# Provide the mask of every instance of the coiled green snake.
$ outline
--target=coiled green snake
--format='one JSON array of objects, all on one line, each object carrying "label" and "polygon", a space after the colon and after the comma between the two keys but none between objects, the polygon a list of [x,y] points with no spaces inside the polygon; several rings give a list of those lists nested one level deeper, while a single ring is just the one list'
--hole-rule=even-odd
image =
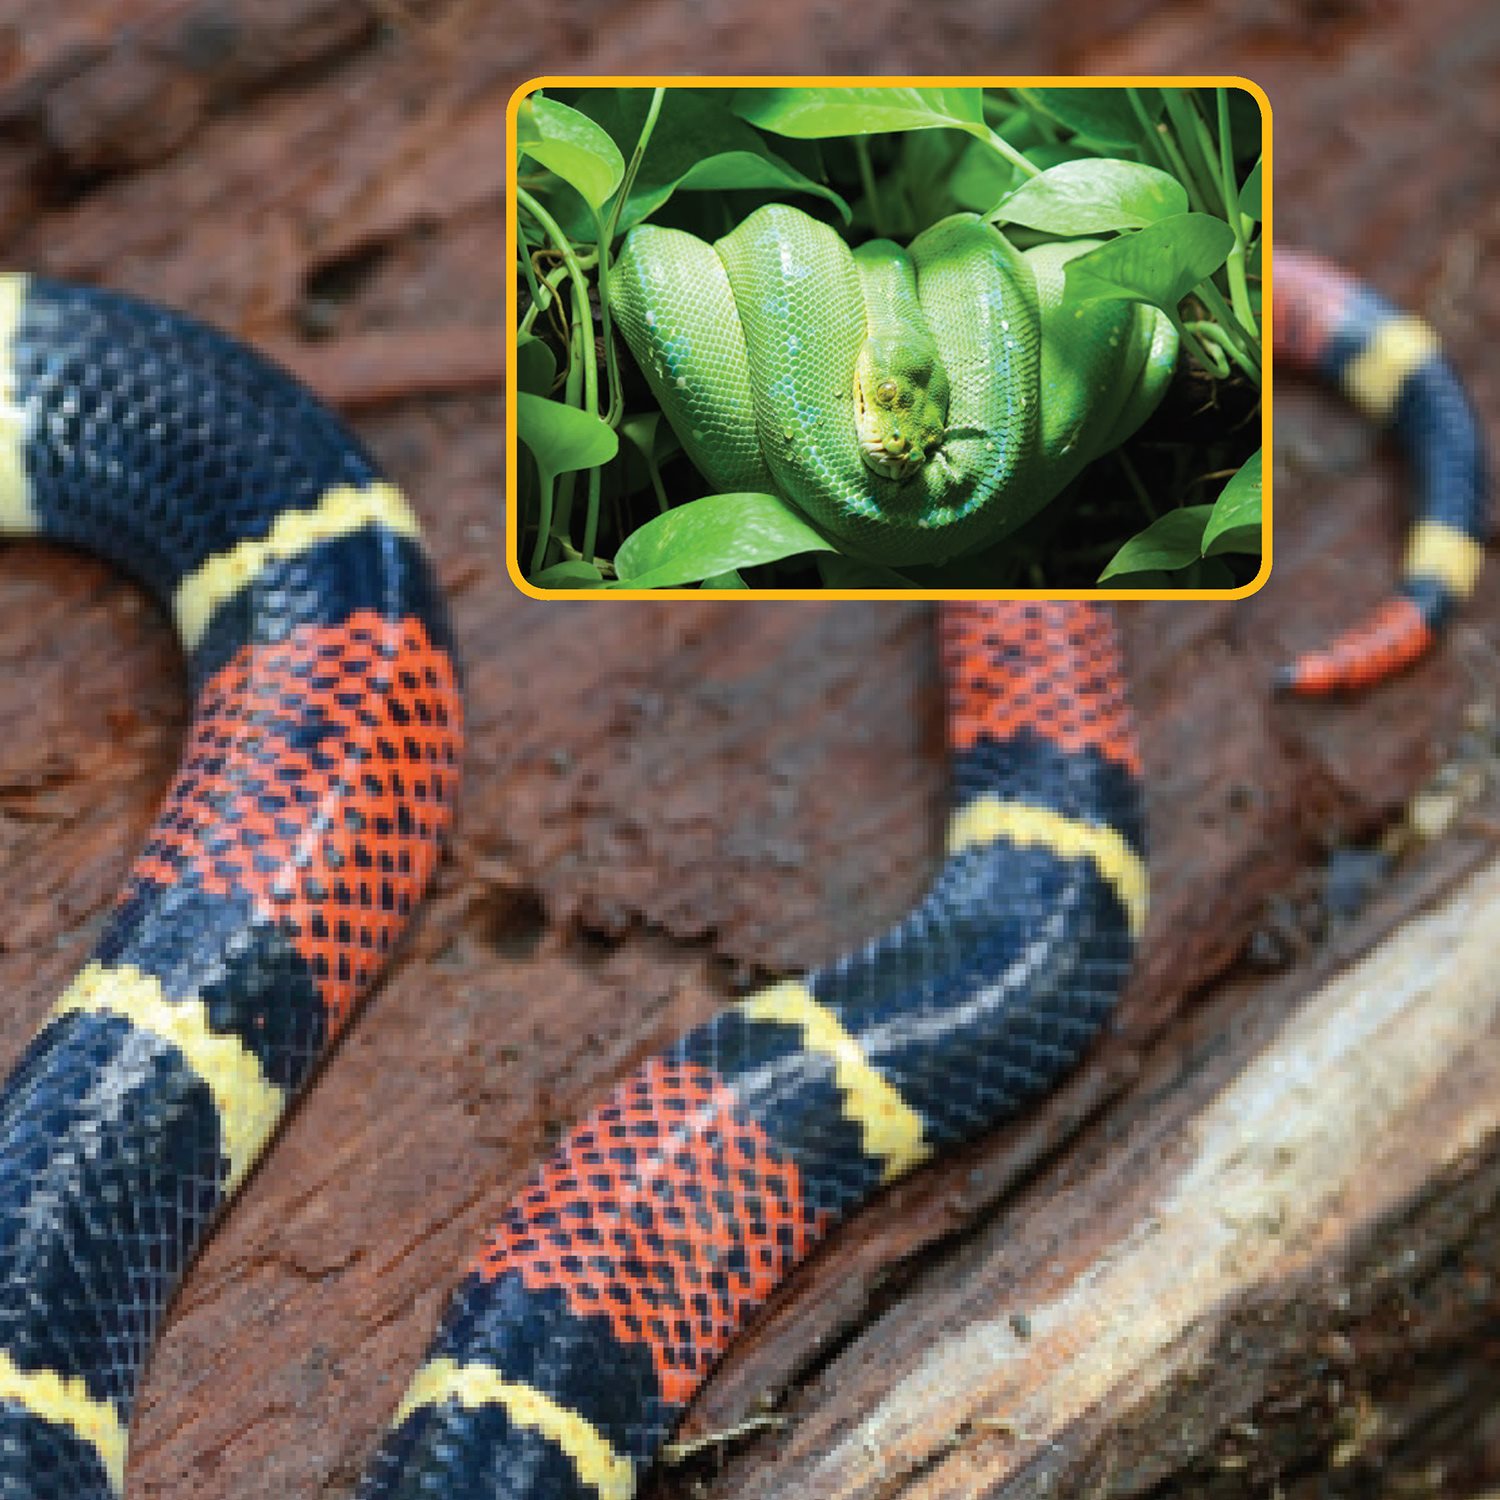
[{"label": "coiled green snake", "polygon": [[778,493],[798,507],[849,555],[889,565],[935,563],[988,546],[1034,515],[1093,459],[1122,443],[1154,410],[1171,379],[1179,341],[1170,320],[1154,306],[1116,301],[1064,306],[1064,266],[1098,241],[1076,240],[1019,251],[975,214],[954,214],[923,232],[906,251],[887,239],[850,248],[834,229],[789,206],[769,204],[712,245],[682,231],[643,224],[629,234],[611,278],[611,300],[621,331],[691,461],[720,492]]}]

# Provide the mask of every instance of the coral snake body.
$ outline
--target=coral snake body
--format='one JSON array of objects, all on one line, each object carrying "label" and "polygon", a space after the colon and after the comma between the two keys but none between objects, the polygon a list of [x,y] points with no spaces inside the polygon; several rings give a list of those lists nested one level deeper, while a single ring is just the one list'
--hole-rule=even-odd
[{"label": "coral snake body", "polygon": [[[179,1274],[296,1091],[373,979],[430,873],[455,790],[462,718],[446,616],[410,510],[331,417],[277,370],[193,322],[114,295],[15,277],[0,284],[0,526],[90,547],[142,578],[171,608],[188,657],[196,707],[182,766],[91,959],[17,1063],[0,1103],[0,1500],[95,1500],[120,1492],[136,1382]],[[885,936],[800,980],[773,985],[721,1013],[632,1074],[568,1137],[520,1194],[468,1270],[358,1492],[362,1500],[627,1500],[705,1375],[745,1319],[838,1219],[925,1158],[998,1123],[1048,1089],[1086,1048],[1116,999],[1145,917],[1147,888],[1138,755],[1111,618],[1091,604],[960,602],[941,614],[954,792],[946,858],[926,898]],[[1430,331],[1320,261],[1277,254],[1276,353],[1328,377],[1399,435],[1413,467],[1419,502],[1399,595],[1358,628],[1290,668],[1287,685],[1309,694],[1369,684],[1417,657],[1475,582],[1482,552],[1483,482],[1478,426]]]},{"label": "coral snake body", "polygon": [[463,722],[445,608],[410,507],[334,419],[290,379],[233,342],[179,317],[115,295],[14,276],[0,285],[0,526],[96,550],[140,578],[170,609],[187,657],[195,707],[180,768],[91,957],[20,1058],[0,1098],[0,1497],[81,1500],[120,1492],[137,1381],[172,1291],[217,1211],[251,1167],[287,1105],[369,986],[427,882],[456,788]]}]

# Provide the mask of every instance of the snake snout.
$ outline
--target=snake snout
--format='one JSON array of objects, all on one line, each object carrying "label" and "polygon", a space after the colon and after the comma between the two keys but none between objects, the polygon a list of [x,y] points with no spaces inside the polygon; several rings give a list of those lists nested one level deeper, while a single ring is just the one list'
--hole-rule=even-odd
[{"label": "snake snout", "polygon": [[924,464],[927,455],[919,445],[913,446],[903,434],[891,433],[881,437],[862,433],[860,439],[861,456],[868,467],[882,477],[900,482],[908,480],[917,474]]}]

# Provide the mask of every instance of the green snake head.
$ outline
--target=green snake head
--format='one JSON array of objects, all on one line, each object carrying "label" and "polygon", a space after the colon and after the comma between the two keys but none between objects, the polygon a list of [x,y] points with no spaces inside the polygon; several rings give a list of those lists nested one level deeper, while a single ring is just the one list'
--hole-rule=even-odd
[{"label": "green snake head", "polygon": [[853,382],[854,412],[862,458],[868,467],[885,478],[902,482],[913,478],[942,442],[947,429],[948,378],[933,345],[887,335],[871,335],[861,345]]}]

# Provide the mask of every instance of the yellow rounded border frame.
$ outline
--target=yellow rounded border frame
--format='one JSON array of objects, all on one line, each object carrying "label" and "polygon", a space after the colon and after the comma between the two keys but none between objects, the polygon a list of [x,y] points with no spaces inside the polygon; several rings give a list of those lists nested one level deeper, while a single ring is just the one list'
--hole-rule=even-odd
[{"label": "yellow rounded border frame", "polygon": [[[1137,600],[1236,600],[1257,593],[1269,578],[1273,560],[1272,431],[1273,361],[1265,361],[1261,417],[1263,461],[1262,562],[1254,579],[1235,589],[1107,588],[1063,590],[985,589],[862,589],[806,588],[719,590],[681,587],[657,589],[538,589],[523,576],[520,565],[517,484],[518,441],[514,400],[510,399],[509,373],[516,368],[518,309],[514,296],[507,296],[505,338],[506,567],[518,591],[541,601],[710,599],[731,602],[766,600],[821,600],[1060,599],[1102,602]],[[541,88],[670,88],[701,87],[753,89],[791,87],[1041,87],[1086,89],[1132,87],[1240,89],[1257,101],[1262,121],[1262,286],[1263,326],[1269,334],[1273,319],[1272,109],[1266,93],[1256,82],[1238,75],[1129,76],[1105,75],[862,76],[858,75],[687,75],[667,77],[623,75],[544,75],[526,81],[513,92],[507,106],[506,141],[507,163],[515,160],[518,110],[527,97]],[[505,208],[505,265],[514,265],[518,246],[516,195],[508,189]]]}]

